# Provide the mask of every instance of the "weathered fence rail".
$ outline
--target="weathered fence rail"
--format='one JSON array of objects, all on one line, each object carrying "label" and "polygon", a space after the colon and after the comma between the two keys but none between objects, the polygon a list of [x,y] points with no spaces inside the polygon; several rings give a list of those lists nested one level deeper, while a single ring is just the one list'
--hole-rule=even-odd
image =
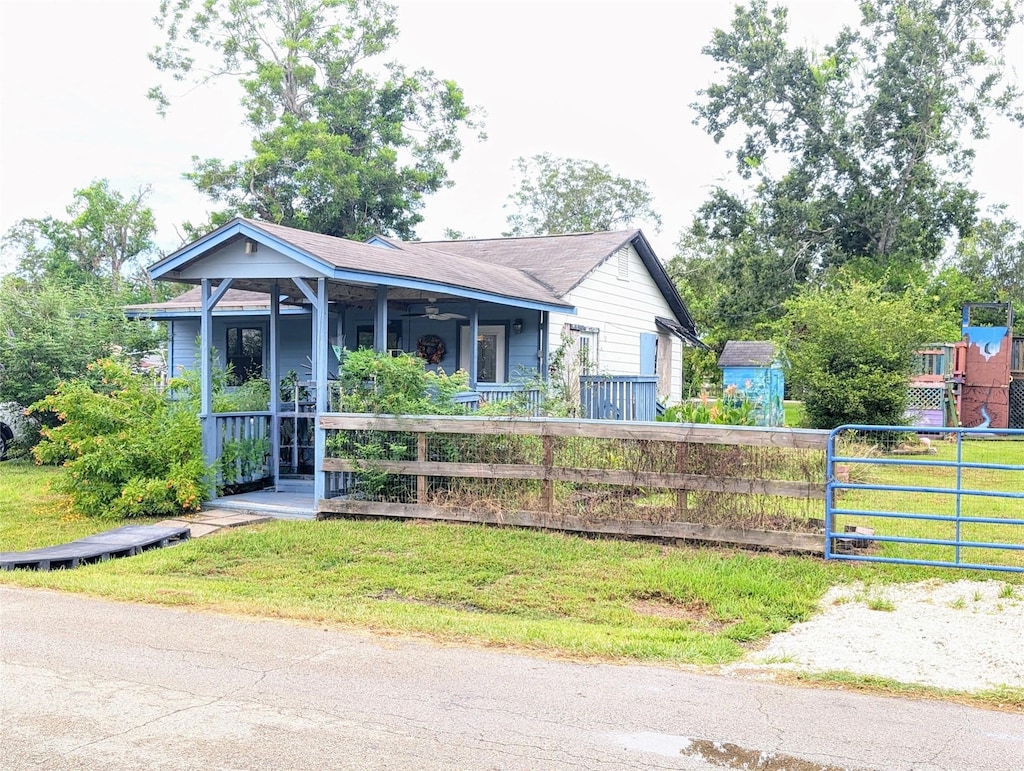
[{"label": "weathered fence rail", "polygon": [[327,454],[319,471],[329,476],[325,488],[336,492],[318,503],[320,514],[349,514],[467,521],[599,533],[727,542],[821,553],[824,543],[813,522],[821,516],[825,494],[824,461],[829,432],[663,423],[613,423],[590,420],[330,414],[320,416],[320,426],[327,434]]}]

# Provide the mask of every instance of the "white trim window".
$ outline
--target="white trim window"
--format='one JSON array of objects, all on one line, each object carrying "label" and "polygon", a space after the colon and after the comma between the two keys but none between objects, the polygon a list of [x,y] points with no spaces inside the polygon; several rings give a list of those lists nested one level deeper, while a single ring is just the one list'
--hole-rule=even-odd
[{"label": "white trim window", "polygon": [[[505,325],[479,325],[478,331],[477,383],[506,383],[506,366],[507,354]],[[459,367],[468,372],[470,359],[470,327],[463,324],[460,328],[460,346]]]}]

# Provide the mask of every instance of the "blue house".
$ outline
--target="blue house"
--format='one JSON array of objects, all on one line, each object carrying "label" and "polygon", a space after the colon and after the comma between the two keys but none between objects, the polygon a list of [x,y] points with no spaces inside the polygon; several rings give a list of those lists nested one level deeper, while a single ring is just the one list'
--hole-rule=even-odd
[{"label": "blue house", "polygon": [[757,426],[784,426],[783,398],[784,390],[784,376],[780,353],[774,343],[767,341],[727,341],[717,365],[723,370],[723,389],[732,389],[741,397],[753,403]]},{"label": "blue house", "polygon": [[[358,242],[239,217],[154,264],[149,270],[152,279],[196,285],[173,301],[128,307],[129,316],[166,321],[168,329],[168,369],[171,374],[198,366],[201,372],[204,453],[211,464],[219,457],[223,440],[249,430],[265,431],[272,445],[267,473],[280,490],[296,467],[299,440],[286,432],[299,407],[280,398],[280,383],[291,370],[310,383],[310,398],[302,413],[313,431],[317,416],[328,411],[328,382],[337,372],[339,350],[362,348],[418,354],[428,366],[448,372],[466,370],[471,388],[481,400],[505,398],[533,376],[547,377],[553,352],[560,348],[579,389],[579,377],[608,376],[632,379],[647,395],[644,402],[676,403],[682,395],[682,346],[700,344],[692,317],[641,230],[531,237],[409,243],[384,237]],[[240,379],[257,375],[270,381],[271,402],[266,413],[228,418],[212,412],[212,359],[214,355]],[[323,437],[320,430],[306,448],[316,485],[311,491],[317,501],[323,498]]]}]

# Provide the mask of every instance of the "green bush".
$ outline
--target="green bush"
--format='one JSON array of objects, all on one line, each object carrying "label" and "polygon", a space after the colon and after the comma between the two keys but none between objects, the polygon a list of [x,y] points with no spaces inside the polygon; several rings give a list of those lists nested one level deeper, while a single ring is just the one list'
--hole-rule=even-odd
[{"label": "green bush", "polygon": [[788,377],[794,396],[804,401],[807,421],[812,428],[830,429],[845,424],[900,425],[904,423],[913,353],[942,326],[927,312],[922,310],[920,300],[911,292],[899,295],[884,291],[882,287],[841,277],[835,283],[823,289],[810,289],[786,303],[786,315],[783,321],[788,339],[785,347],[789,363]]},{"label": "green bush", "polygon": [[461,370],[451,375],[426,371],[423,360],[418,357],[406,354],[395,356],[377,353],[368,348],[355,351],[346,351],[341,365],[340,376],[342,391],[342,410],[346,412],[405,415],[440,414],[455,414],[459,411],[451,399],[455,394],[468,389],[468,375]]},{"label": "green bush", "polygon": [[185,511],[198,510],[207,496],[209,473],[202,460],[200,423],[187,404],[168,400],[122,363],[107,359],[89,365],[91,378],[61,382],[54,393],[31,405],[29,412],[51,412],[59,419],[59,426],[43,428],[43,440],[32,450],[38,463],[63,463],[62,473],[53,482],[53,489],[69,496],[73,511],[91,517],[116,518],[177,515]]}]

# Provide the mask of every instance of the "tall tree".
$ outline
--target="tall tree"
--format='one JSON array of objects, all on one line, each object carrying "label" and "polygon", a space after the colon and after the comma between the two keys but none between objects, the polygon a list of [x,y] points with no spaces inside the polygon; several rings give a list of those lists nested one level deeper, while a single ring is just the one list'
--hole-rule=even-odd
[{"label": "tall tree", "polygon": [[1002,113],[1022,123],[1019,91],[1005,79],[1003,48],[1010,31],[1022,21],[1022,0],[865,0],[859,28],[845,28],[820,53],[789,45],[786,9],[762,0],[738,7],[730,29],[716,31],[704,52],[720,64],[720,78],[699,94],[696,120],[735,160],[739,183],[733,190],[718,189],[698,214],[692,233],[725,249],[720,279],[726,286],[718,312],[735,324],[778,317],[785,300],[825,270],[846,265],[863,278],[882,282],[895,291],[926,280],[951,239],[970,233],[976,221],[978,196],[969,186],[973,139],[984,138],[991,113]]},{"label": "tall tree", "polygon": [[12,400],[28,406],[52,391],[61,380],[85,376],[88,363],[116,352],[137,353],[156,347],[162,336],[151,324],[126,320],[123,307],[128,301],[153,299],[145,281],[142,263],[154,249],[155,218],[145,203],[148,186],[127,195],[113,189],[105,179],[75,191],[65,219],[50,216],[20,221],[3,237],[3,246],[18,258],[16,272],[0,278],[0,401]]},{"label": "tall tree", "polygon": [[529,158],[519,157],[514,164],[519,174],[518,188],[507,198],[515,208],[506,218],[511,229],[503,235],[514,236],[610,230],[625,227],[642,219],[652,223],[657,231],[661,226],[661,216],[653,209],[653,197],[644,181],[614,175],[609,168],[590,161],[555,157],[548,154],[540,154]]},{"label": "tall tree", "polygon": [[[411,72],[398,63],[377,61],[397,36],[395,7],[381,0],[162,0],[156,22],[167,38],[149,54],[154,65],[174,80],[198,86],[223,76],[238,80],[252,138],[252,157],[237,161],[195,158],[190,178],[199,190],[227,208],[214,216],[215,223],[238,213],[333,235],[362,238],[377,232],[412,238],[426,195],[451,185],[445,164],[460,157],[463,129],[479,126],[458,85],[423,68]],[[149,91],[162,113],[171,104],[162,86]]]},{"label": "tall tree", "polygon": [[965,300],[992,301],[1007,301],[1012,303],[1019,314],[1024,315],[1024,230],[1018,222],[1005,216],[1005,206],[997,206],[990,212],[990,216],[982,218],[970,234],[958,243],[954,260],[954,264],[961,274],[975,285],[975,294]]},{"label": "tall tree", "polygon": [[154,251],[155,220],[152,210],[144,204],[151,188],[145,186],[128,195],[112,189],[108,180],[95,180],[87,187],[74,191],[72,203],[65,209],[69,219],[60,219],[49,216],[37,219],[23,219],[4,235],[4,247],[18,254],[18,272],[32,280],[58,279],[76,284],[98,280],[116,292],[120,291],[126,271],[142,267],[141,262]]},{"label": "tall tree", "polygon": [[99,358],[119,352],[137,355],[157,346],[162,336],[150,324],[126,320],[123,308],[123,298],[96,284],[73,284],[54,277],[32,283],[14,273],[0,279],[0,401],[14,401],[27,406],[51,393],[60,381],[86,376],[87,365]]}]

